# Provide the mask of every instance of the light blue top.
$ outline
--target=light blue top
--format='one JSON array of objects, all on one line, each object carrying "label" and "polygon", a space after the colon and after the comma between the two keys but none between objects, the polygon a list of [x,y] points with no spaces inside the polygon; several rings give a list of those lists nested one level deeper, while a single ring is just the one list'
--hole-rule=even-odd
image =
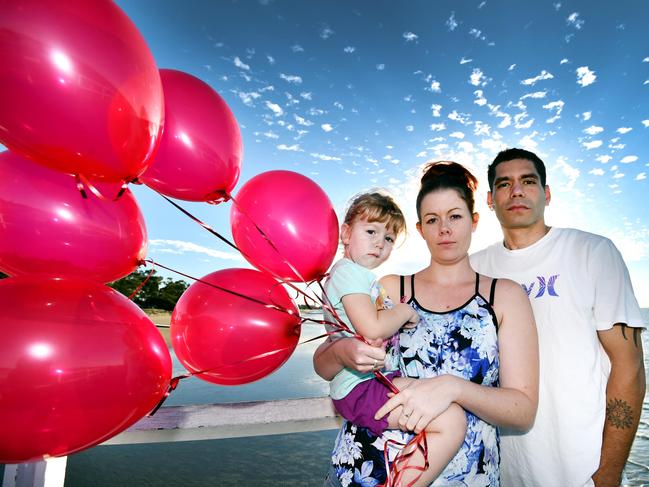
[{"label": "light blue top", "polygon": [[[342,298],[347,295],[354,294],[367,294],[376,306],[379,296],[383,302],[378,302],[378,309],[382,309],[387,303],[384,289],[380,285],[374,273],[368,269],[346,258],[342,258],[332,267],[329,277],[324,285],[326,299],[339,317],[351,330],[355,330],[344,309]],[[330,383],[330,395],[332,399],[342,399],[360,382],[375,378],[373,373],[361,373],[345,368],[338,373]],[[338,327],[327,324],[326,328],[328,332],[335,332],[329,337],[333,340],[352,335],[342,331]],[[326,321],[336,323],[336,319],[325,309],[323,313]]]}]

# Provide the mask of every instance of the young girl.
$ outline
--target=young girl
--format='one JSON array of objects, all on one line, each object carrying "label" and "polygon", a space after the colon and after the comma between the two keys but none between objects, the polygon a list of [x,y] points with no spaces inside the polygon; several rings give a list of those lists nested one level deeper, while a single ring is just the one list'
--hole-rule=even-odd
[{"label": "young girl", "polygon": [[[399,368],[400,360],[397,331],[402,327],[414,328],[418,321],[418,315],[412,307],[404,303],[393,304],[371,271],[387,260],[397,237],[405,231],[405,220],[401,211],[391,197],[378,192],[360,194],[352,201],[341,227],[341,239],[344,246],[344,257],[333,266],[328,279],[324,285],[325,299],[339,317],[349,328],[370,341],[388,340],[385,361],[374,360],[373,369],[378,370],[385,364],[386,375],[400,391],[406,388],[415,380],[402,376]],[[395,409],[386,418],[374,419],[376,412],[388,399],[389,389],[371,373],[361,373],[344,367],[330,382],[330,393],[335,407],[344,418],[356,425],[367,428],[380,437],[386,428],[399,428],[400,409]],[[436,478],[459,449],[466,432],[466,418],[463,408],[453,404],[426,427],[429,466],[414,486],[427,486]],[[415,449],[407,465],[424,466],[424,459],[421,452]],[[420,474],[416,469],[405,469],[401,485],[406,485]],[[332,325],[328,325],[332,341],[349,335]],[[325,320],[336,323],[332,313],[325,309]]]}]

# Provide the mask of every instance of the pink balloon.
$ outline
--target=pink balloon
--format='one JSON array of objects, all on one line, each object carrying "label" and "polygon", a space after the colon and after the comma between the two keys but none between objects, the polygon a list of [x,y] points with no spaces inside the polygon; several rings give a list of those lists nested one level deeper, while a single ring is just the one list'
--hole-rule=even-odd
[{"label": "pink balloon", "polygon": [[[329,267],[336,253],[339,232],[337,218],[329,198],[317,184],[303,175],[291,171],[277,170],[259,174],[247,182],[238,193],[231,209],[231,225],[234,241],[246,259],[256,267],[287,281],[309,281],[322,277]],[[263,236],[255,225],[262,229]]]},{"label": "pink balloon", "polygon": [[156,406],[168,388],[172,367],[169,351],[160,334],[144,312],[122,295],[102,284],[76,279],[48,279],[27,276],[0,280],[0,305],[3,315],[0,333],[0,463],[17,463],[38,460],[51,456],[64,456],[98,444],[117,434],[136,422]]},{"label": "pink balloon", "polygon": [[[72,176],[43,167],[5,150],[0,157],[0,270],[10,275],[21,275],[26,274],[59,277],[79,277],[102,282],[110,282],[131,273],[145,257],[147,248],[147,233],[143,217],[132,193],[128,190],[116,201],[100,199],[89,191],[87,200],[82,197]],[[103,184],[100,189],[107,195],[115,196],[120,189],[118,184]]]},{"label": "pink balloon", "polygon": [[264,273],[249,269],[225,269],[210,274],[200,279],[210,284],[195,282],[182,295],[173,312],[171,320],[171,333],[173,349],[181,363],[191,372],[206,372],[196,375],[200,379],[217,384],[232,385],[252,382],[268,375],[280,367],[292,354],[299,340],[301,322],[298,311],[285,289],[275,279]]},{"label": "pink balloon", "polygon": [[242,141],[237,121],[227,105],[218,93],[201,80],[181,71],[160,69],[165,101],[165,125],[159,149],[152,164],[141,178],[144,183],[163,194],[176,198],[193,201],[216,201],[229,194],[236,184],[240,175],[242,154]]},{"label": "pink balloon", "polygon": [[141,35],[130,20],[113,2],[106,0],[71,0],[51,2],[39,0],[4,0],[0,19],[0,141],[12,150],[49,167],[68,173],[82,174],[91,179],[109,181],[129,180],[140,175],[150,163],[158,143],[164,118],[164,104],[160,78],[154,59]]}]

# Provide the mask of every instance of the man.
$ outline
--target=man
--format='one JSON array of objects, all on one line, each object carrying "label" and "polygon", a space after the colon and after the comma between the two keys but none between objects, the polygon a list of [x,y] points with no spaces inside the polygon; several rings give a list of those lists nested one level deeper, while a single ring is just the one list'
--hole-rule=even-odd
[{"label": "man", "polygon": [[471,256],[472,265],[479,272],[491,276],[509,278],[520,283],[528,294],[533,308],[539,334],[540,364],[539,406],[534,426],[526,434],[510,434],[503,430],[501,442],[501,478],[503,487],[537,486],[542,487],[619,486],[623,469],[639,422],[645,389],[645,377],[640,333],[643,323],[624,261],[612,242],[604,237],[573,229],[551,228],[544,222],[544,210],[551,198],[543,162],[534,153],[519,149],[508,149],[498,154],[488,170],[489,187],[488,204],[495,211],[502,228],[505,240]]}]

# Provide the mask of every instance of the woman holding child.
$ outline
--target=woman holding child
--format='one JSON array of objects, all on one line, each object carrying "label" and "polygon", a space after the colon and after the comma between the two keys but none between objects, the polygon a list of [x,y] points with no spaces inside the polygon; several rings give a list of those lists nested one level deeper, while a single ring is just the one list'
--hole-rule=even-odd
[{"label": "woman holding child", "polygon": [[[499,485],[498,427],[524,431],[532,425],[538,401],[538,350],[536,330],[528,298],[518,284],[504,279],[497,280],[477,274],[470,266],[468,254],[472,234],[479,220],[474,208],[475,177],[458,163],[440,162],[427,165],[417,199],[417,230],[426,242],[430,253],[430,265],[411,276],[386,275],[380,282],[393,302],[407,302],[418,315],[418,324],[400,329],[399,350],[405,375],[415,379],[393,397],[385,396],[385,402],[375,414],[376,420],[390,416],[389,426],[393,426],[395,416],[400,430],[386,430],[378,436],[368,428],[345,422],[339,433],[332,456],[332,463],[325,485],[332,486],[376,485],[385,482],[387,469],[384,459],[384,444],[390,439],[405,444],[412,436],[412,432],[429,431],[430,425],[450,408],[462,407],[466,414],[466,433],[451,461],[430,485],[436,486],[467,485],[473,487]],[[320,345],[314,357],[314,365],[319,375],[329,381],[345,368],[362,374],[383,367],[386,355],[382,347],[372,347],[354,338],[344,338]],[[390,452],[390,462],[396,454]]]}]

